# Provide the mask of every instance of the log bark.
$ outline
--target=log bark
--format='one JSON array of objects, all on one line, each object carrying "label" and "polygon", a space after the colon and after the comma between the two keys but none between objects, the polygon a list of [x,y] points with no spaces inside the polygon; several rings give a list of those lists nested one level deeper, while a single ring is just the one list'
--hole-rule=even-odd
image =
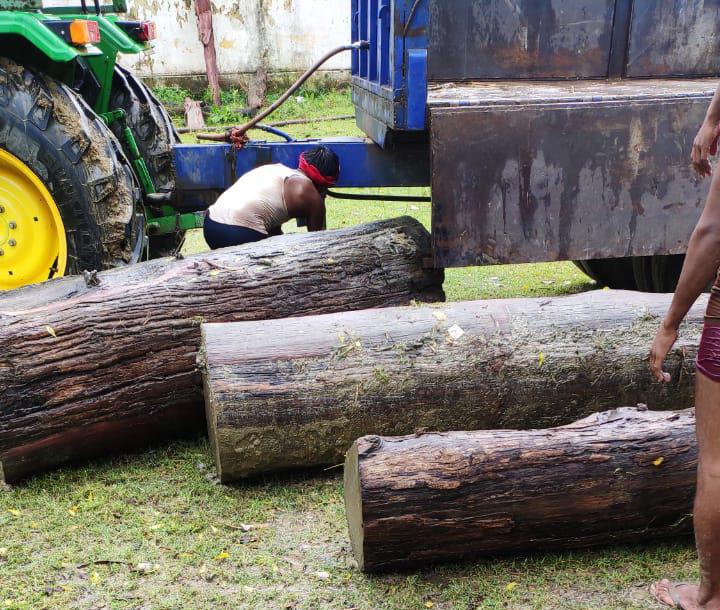
[{"label": "log bark", "polygon": [[431,245],[428,233],[416,220],[404,218],[336,231],[288,235],[238,247],[188,257],[182,260],[164,259],[82,277],[70,277],[0,295],[0,465],[6,482],[79,458],[115,452],[158,437],[204,429],[202,382],[195,365],[202,321],[251,320],[408,303],[415,299],[442,299],[442,272],[423,269]]},{"label": "log bark", "polygon": [[697,456],[693,411],[655,412],[624,408],[597,414],[567,426],[547,430],[455,432],[388,438],[365,436],[352,445],[345,463],[345,505],[353,551],[361,569],[365,571],[387,570],[476,556],[567,549],[685,535],[691,532]]},{"label": "log bark", "polygon": [[502,428],[536,428],[565,424],[591,413],[642,402],[655,409],[690,407],[693,399],[694,358],[702,325],[705,296],[693,308],[667,363],[674,380],[667,386],[653,382],[646,363],[653,335],[673,296],[616,291],[595,291],[563,298],[496,300],[354,312],[289,320],[204,326],[201,363],[204,374],[209,428],[221,480],[229,481],[270,471],[339,464],[353,440],[365,434],[402,435],[422,428],[436,431]]}]

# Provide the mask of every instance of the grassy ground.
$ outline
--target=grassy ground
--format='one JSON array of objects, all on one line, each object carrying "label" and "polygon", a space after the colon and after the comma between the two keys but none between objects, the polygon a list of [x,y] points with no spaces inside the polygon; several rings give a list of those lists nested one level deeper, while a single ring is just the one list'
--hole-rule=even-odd
[{"label": "grassy ground", "polygon": [[[218,486],[207,441],[201,437],[140,454],[53,473],[0,492],[0,608],[163,609],[188,608],[388,610],[458,610],[533,609],[594,610],[654,608],[646,592],[650,582],[661,575],[684,580],[696,578],[695,554],[689,541],[634,547],[466,562],[412,572],[370,577],[360,574],[353,565],[344,520],[341,476],[337,470],[236,486]],[[565,294],[593,288],[590,282],[569,263],[448,270],[446,286],[449,299],[464,299]],[[429,224],[429,205],[332,202],[328,202],[330,228],[408,213]],[[323,115],[344,114],[350,110],[346,93],[294,102],[284,113]],[[351,121],[291,127],[295,136],[357,133]],[[206,247],[199,232],[188,237],[185,251],[197,251]]]},{"label": "grassy ground", "polygon": [[646,592],[649,581],[661,573],[684,579],[695,576],[694,552],[688,543],[681,543],[468,562],[407,573],[369,577],[358,573],[352,562],[345,528],[340,474],[302,476],[231,487],[216,485],[208,444],[204,441],[178,443],[155,451],[41,477],[0,495],[0,608],[59,608],[168,609],[181,608],[391,610],[561,609],[566,610],[652,608]]}]

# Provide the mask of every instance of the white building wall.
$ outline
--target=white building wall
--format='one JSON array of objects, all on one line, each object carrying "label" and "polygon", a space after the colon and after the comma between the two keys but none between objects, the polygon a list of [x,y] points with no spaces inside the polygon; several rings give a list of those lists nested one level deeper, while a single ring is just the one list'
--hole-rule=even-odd
[{"label": "white building wall", "polygon": [[[221,76],[253,73],[262,65],[268,73],[304,70],[327,51],[350,40],[350,0],[215,0],[213,16],[216,52]],[[144,77],[172,77],[205,74],[203,48],[198,36],[193,0],[128,0],[129,9],[133,18],[154,20],[157,25],[158,37],[153,51],[147,55],[123,57],[121,61]],[[325,70],[350,70],[350,54],[340,54],[326,64]]]}]

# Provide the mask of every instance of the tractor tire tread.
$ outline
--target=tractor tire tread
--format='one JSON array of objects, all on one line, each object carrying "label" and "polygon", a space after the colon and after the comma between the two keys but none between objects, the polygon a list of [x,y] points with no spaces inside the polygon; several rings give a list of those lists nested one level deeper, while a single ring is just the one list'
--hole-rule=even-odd
[{"label": "tractor tire tread", "polygon": [[[125,111],[128,125],[134,135],[139,152],[145,161],[156,190],[160,192],[171,192],[175,190],[175,175],[172,156],[172,149],[175,143],[180,141],[169,116],[162,105],[143,82],[124,67],[116,65],[110,100],[111,109],[119,108]],[[120,126],[116,123],[112,127],[115,134],[120,137]]]},{"label": "tractor tire tread", "polygon": [[129,163],[115,137],[79,94],[64,84],[34,69],[0,57],[0,146],[21,160],[39,176],[53,196],[64,224],[68,246],[67,273],[76,274],[84,270],[105,269],[131,262],[133,246],[139,238],[135,210],[141,196]]}]

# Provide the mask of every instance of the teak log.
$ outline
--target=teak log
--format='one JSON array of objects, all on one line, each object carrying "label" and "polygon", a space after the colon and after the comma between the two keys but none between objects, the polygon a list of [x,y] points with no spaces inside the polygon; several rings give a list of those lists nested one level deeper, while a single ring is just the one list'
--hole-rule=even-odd
[{"label": "teak log", "polygon": [[651,341],[672,296],[616,291],[594,291],[570,297],[481,301],[344,313],[302,319],[203,326],[201,361],[206,387],[206,407],[210,434],[221,479],[227,481],[275,470],[339,464],[353,441],[364,434],[403,435],[421,428],[433,431],[546,427],[564,424],[591,413],[642,402],[657,410],[692,406],[695,351],[698,344],[706,298],[702,298],[691,311],[667,363],[674,380],[667,386],[653,382],[646,363]]},{"label": "teak log", "polygon": [[690,533],[697,457],[693,411],[653,412],[625,408],[593,415],[570,425],[548,430],[455,432],[388,438],[368,435],[354,442],[345,461],[345,505],[353,551],[361,570],[385,570],[474,556],[565,549],[615,543],[622,544]]},{"label": "teak log", "polygon": [[195,366],[202,322],[263,319],[407,303],[415,299],[442,299],[442,272],[424,269],[430,242],[428,233],[416,220],[404,218],[336,231],[288,235],[248,245],[188,257],[182,260],[164,259],[102,273],[62,279],[0,295],[0,470],[7,482],[79,458],[115,452],[158,437],[204,429],[202,380]]}]

